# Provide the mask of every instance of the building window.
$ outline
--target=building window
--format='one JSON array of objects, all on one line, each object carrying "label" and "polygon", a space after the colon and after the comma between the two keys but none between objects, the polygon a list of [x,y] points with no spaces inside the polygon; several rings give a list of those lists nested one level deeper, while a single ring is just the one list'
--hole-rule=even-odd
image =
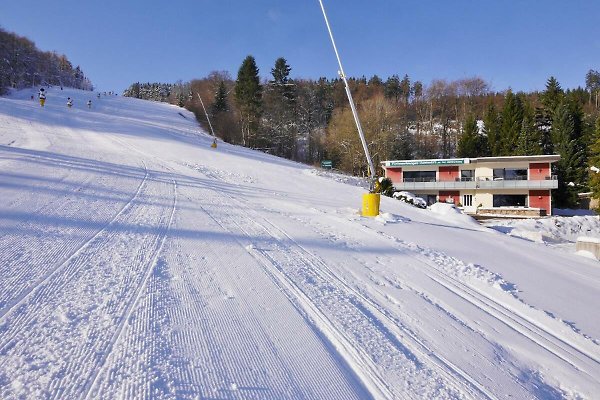
[{"label": "building window", "polygon": [[463,195],[463,205],[466,207],[471,207],[473,203],[473,195]]},{"label": "building window", "polygon": [[501,169],[493,169],[493,176],[494,180],[527,180],[528,174],[527,169],[503,168]]},{"label": "building window", "polygon": [[474,175],[474,170],[461,170],[461,181],[473,181],[474,179],[475,173]]},{"label": "building window", "polygon": [[527,195],[493,195],[493,207],[527,207]]},{"label": "building window", "polygon": [[436,182],[436,171],[404,171],[403,178],[403,182]]}]

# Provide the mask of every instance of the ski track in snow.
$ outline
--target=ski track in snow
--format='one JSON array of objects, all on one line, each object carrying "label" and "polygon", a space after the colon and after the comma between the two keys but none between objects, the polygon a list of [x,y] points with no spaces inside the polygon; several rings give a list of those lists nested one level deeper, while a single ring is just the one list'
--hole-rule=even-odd
[{"label": "ski track in snow", "polygon": [[[435,354],[411,332],[392,318],[377,304],[338,278],[321,259],[308,251],[275,225],[248,210],[252,209],[229,196],[231,203],[228,209],[241,211],[239,215],[228,215],[229,219],[217,221],[227,230],[244,232],[251,245],[248,250],[257,256],[282,290],[288,291],[292,299],[313,322],[318,330],[332,342],[349,364],[353,364],[366,375],[362,377],[367,386],[384,398],[414,398],[418,396],[425,398],[461,398],[465,396],[495,399],[495,396],[449,361]],[[397,388],[391,386],[387,381],[398,381],[400,376],[406,378],[410,386]],[[383,365],[377,365],[372,354],[388,358]],[[211,171],[204,167],[197,169],[205,173]],[[366,345],[362,342],[366,338],[373,342]],[[267,238],[257,243],[256,238]],[[423,368],[424,361],[430,369]],[[215,178],[219,178],[219,174],[211,174]]]},{"label": "ski track in snow", "polygon": [[[87,242],[51,274],[44,279],[26,296],[3,315],[0,331],[0,367],[3,371],[3,380],[11,381],[10,388],[26,387],[35,396],[54,398],[74,398],[83,396],[97,368],[101,367],[119,335],[144,281],[141,277],[147,276],[150,262],[157,257],[163,240],[168,230],[170,218],[160,203],[162,196],[174,196],[164,192],[164,186],[170,186],[144,179],[135,196],[107,226]],[[20,376],[10,376],[19,370],[10,371],[3,367],[9,362],[16,367],[28,365],[39,370],[40,374],[30,373],[23,382]],[[33,355],[26,349],[43,343],[43,351]],[[0,392],[3,398],[9,395],[5,387]],[[138,205],[139,197],[144,198],[145,204]],[[52,383],[49,387],[43,387],[46,380]],[[61,376],[70,380],[66,386]],[[172,215],[175,205],[168,211]]]},{"label": "ski track in snow", "polygon": [[[137,198],[142,187],[146,183],[147,175],[147,169],[145,175],[138,187],[134,195],[116,215],[101,229],[90,238],[74,250],[65,260],[39,279],[31,284],[32,271],[25,268],[18,269],[20,263],[7,263],[6,265],[18,272],[24,273],[13,275],[14,280],[6,280],[2,292],[3,294],[13,296],[11,300],[1,299],[5,305],[3,309],[0,313],[0,325],[1,327],[5,315],[15,308],[19,307],[28,300],[28,297],[44,286],[45,283],[56,274],[75,257],[89,246],[98,236],[109,228],[117,219],[122,214],[130,207],[133,201]],[[15,290],[19,285],[19,281],[24,281],[23,286],[30,283],[30,287],[24,287],[22,292],[15,296]],[[35,214],[42,212],[44,210],[37,210]],[[3,247],[5,249],[9,248],[10,244]]]},{"label": "ski track in snow", "polygon": [[[357,300],[338,292],[334,298],[350,303],[359,304],[364,314],[371,319],[378,318],[378,323],[393,333],[402,351],[415,361],[427,363],[444,378],[439,385],[455,388],[459,392],[442,394],[416,390],[419,395],[442,397],[458,397],[467,394],[476,398],[496,398],[491,392],[450,361],[427,347],[413,332],[402,326],[402,322],[388,315],[386,308],[362,293],[352,288],[330,271],[325,262],[313,255],[270,222],[264,221],[278,232],[273,233],[258,221],[262,218],[258,215],[234,217],[237,228],[229,228],[233,231],[238,230],[245,232],[249,240],[267,235],[270,239],[265,245],[254,244],[249,248],[267,260],[264,264],[275,268],[279,273],[273,274],[278,281],[286,281],[300,303],[304,304],[305,312],[323,314],[328,307],[319,303],[315,304],[315,299],[323,297],[323,293],[336,291],[328,286],[336,281]],[[593,381],[597,379],[594,375],[600,364],[597,353],[599,346],[586,338],[581,346],[577,340],[573,341],[573,333],[550,329],[534,321],[526,304],[516,301],[511,305],[498,301],[476,288],[482,284],[491,287],[498,287],[515,298],[514,289],[499,277],[479,266],[467,265],[442,253],[431,251],[362,226],[362,231],[372,235],[379,235],[387,241],[393,241],[400,252],[410,252],[427,271],[427,277],[442,287],[535,344],[543,351],[551,353]],[[388,376],[382,379],[369,359],[351,352],[344,357],[361,364],[361,371],[373,371],[362,379],[383,397],[405,396],[407,392],[406,386],[396,393],[383,382],[395,381]],[[454,277],[459,272],[463,277],[465,270],[476,282],[473,286]],[[334,327],[332,342],[343,342],[346,336]],[[239,223],[245,218],[261,228],[252,230]],[[304,285],[315,286],[319,280],[328,285],[313,292]],[[232,204],[229,209],[243,209],[245,214],[253,207]],[[303,271],[294,279],[294,270],[289,268],[290,264]],[[332,310],[344,310],[344,315],[349,315],[348,310],[338,304]],[[295,246],[279,248],[282,242],[292,242]],[[331,317],[325,317],[328,327],[323,330],[331,330]],[[210,174],[210,168],[196,167],[201,172]],[[357,341],[350,348],[364,347],[364,343]],[[218,180],[224,175],[217,172],[211,175]],[[522,377],[512,375],[513,379],[518,382]],[[371,349],[367,353],[371,356],[377,352]],[[283,259],[278,259],[274,254],[282,255]],[[304,260],[299,264],[290,260]],[[352,326],[356,330],[356,319]],[[368,334],[371,339],[377,335]],[[389,372],[389,368],[379,368]],[[305,271],[312,267],[310,273]],[[402,371],[404,377],[407,371]]]}]

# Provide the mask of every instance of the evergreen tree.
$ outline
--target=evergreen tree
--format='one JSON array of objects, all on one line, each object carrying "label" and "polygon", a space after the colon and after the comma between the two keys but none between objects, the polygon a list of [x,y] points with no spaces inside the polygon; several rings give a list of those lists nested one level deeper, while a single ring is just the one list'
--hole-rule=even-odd
[{"label": "evergreen tree", "polygon": [[237,106],[240,112],[240,121],[242,137],[242,142],[244,146],[252,147],[256,146],[259,125],[262,109],[262,88],[260,84],[259,71],[254,58],[250,54],[243,62],[238,72],[234,93],[234,98]]},{"label": "evergreen tree", "polygon": [[459,139],[457,153],[457,157],[476,157],[480,156],[480,148],[479,131],[476,120],[471,114],[467,119],[463,126],[462,134]]},{"label": "evergreen tree", "polygon": [[[407,129],[401,129],[400,133],[396,135],[393,142],[392,151],[389,158],[393,159],[408,160],[414,158],[414,138]],[[379,160],[383,162],[383,159]]]},{"label": "evergreen tree", "polygon": [[409,99],[411,95],[411,85],[410,80],[408,75],[405,75],[401,82],[400,81],[399,89],[399,93],[405,104],[408,105]]},{"label": "evergreen tree", "polygon": [[494,156],[498,156],[502,154],[502,144],[500,130],[500,116],[493,103],[490,103],[486,111],[484,118],[484,133],[486,134],[489,148],[490,155]]},{"label": "evergreen tree", "polygon": [[541,95],[541,101],[544,107],[548,112],[552,114],[556,109],[562,101],[564,96],[564,92],[561,87],[558,81],[554,77],[550,77],[547,81],[545,91]]},{"label": "evergreen tree", "polygon": [[590,69],[586,75],[585,81],[586,83],[586,89],[589,93],[589,100],[590,104],[594,103],[596,109],[600,107],[600,72],[596,71]]},{"label": "evergreen tree", "polygon": [[525,112],[522,122],[521,130],[516,144],[515,155],[526,155],[526,156],[543,154],[540,145],[540,139],[538,136],[538,132],[536,128],[534,118],[530,112]]},{"label": "evergreen tree", "polygon": [[211,107],[211,111],[212,115],[216,115],[220,113],[229,111],[229,107],[227,101],[227,89],[224,81],[222,79],[219,83],[217,90],[215,94],[215,98],[213,103]]},{"label": "evergreen tree", "polygon": [[581,118],[581,110],[575,105],[563,101],[556,109],[553,119],[552,135],[555,152],[559,154],[561,158],[558,162],[554,164],[556,174],[558,175],[559,183],[558,188],[553,193],[554,200],[557,207],[569,208],[577,206],[577,193],[586,182],[585,157],[585,150],[582,145]]},{"label": "evergreen tree", "polygon": [[502,113],[500,128],[500,155],[507,156],[513,154],[515,148],[514,147],[522,127],[524,113],[522,101],[520,95],[514,95],[510,89],[506,95],[505,101]]},{"label": "evergreen tree", "polygon": [[385,84],[384,94],[386,98],[394,100],[397,104],[402,94],[400,80],[398,75],[393,75],[388,78]]},{"label": "evergreen tree", "polygon": [[534,124],[535,125],[536,135],[538,138],[538,145],[542,154],[547,155],[554,154],[554,148],[551,134],[552,130],[551,117],[548,116],[544,109],[540,107],[536,108]]},{"label": "evergreen tree", "polygon": [[382,86],[383,84],[383,82],[381,78],[377,75],[374,75],[369,79],[368,84],[370,86]]},{"label": "evergreen tree", "polygon": [[552,128],[554,115],[558,106],[563,100],[564,96],[564,92],[558,82],[554,77],[550,77],[547,81],[545,91],[540,94],[540,99],[542,106],[536,112],[536,126],[540,140],[540,144],[543,154],[553,154],[554,150],[554,144],[552,140]]},{"label": "evergreen tree", "polygon": [[297,128],[296,97],[296,87],[289,77],[291,68],[283,57],[276,59],[275,65],[271,72],[273,79],[269,83],[268,90],[265,94],[264,102],[265,108],[264,118],[265,124],[265,136],[264,134],[265,147],[271,148],[274,154],[288,158],[294,158],[296,153]]},{"label": "evergreen tree", "polygon": [[594,139],[592,144],[590,147],[590,178],[589,183],[593,198],[600,199],[600,116],[596,119]]},{"label": "evergreen tree", "polygon": [[412,92],[416,98],[420,98],[423,94],[423,86],[422,82],[418,81],[416,81],[413,83]]}]

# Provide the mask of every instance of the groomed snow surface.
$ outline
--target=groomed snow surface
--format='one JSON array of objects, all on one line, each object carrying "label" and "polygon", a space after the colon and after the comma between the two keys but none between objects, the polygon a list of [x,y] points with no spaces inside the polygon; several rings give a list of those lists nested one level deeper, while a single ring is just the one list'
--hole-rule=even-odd
[{"label": "groomed snow surface", "polygon": [[[50,88],[44,109],[24,89],[0,100],[0,399],[371,399],[524,399],[597,398],[600,391],[600,262],[487,228],[449,210],[422,210],[390,198],[382,198],[380,217],[364,218],[358,214],[363,188],[333,179],[312,168],[221,142],[211,150],[212,139],[198,128],[191,113],[169,105],[65,89]],[[66,97],[74,97],[74,108],[66,108]],[[91,98],[92,110],[84,105]]]}]

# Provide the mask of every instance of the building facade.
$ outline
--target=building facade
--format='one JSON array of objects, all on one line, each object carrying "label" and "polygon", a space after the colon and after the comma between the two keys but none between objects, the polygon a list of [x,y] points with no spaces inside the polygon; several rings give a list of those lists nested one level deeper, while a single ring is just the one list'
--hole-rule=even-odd
[{"label": "building facade", "polygon": [[385,171],[385,176],[391,179],[396,189],[411,192],[425,200],[430,204],[437,201],[453,203],[464,208],[465,212],[472,214],[499,214],[531,216],[540,215],[552,215],[551,190],[558,187],[557,177],[551,174],[551,165],[561,158],[557,155],[541,155],[539,156],[516,156],[469,158],[385,161],[381,163]]}]

